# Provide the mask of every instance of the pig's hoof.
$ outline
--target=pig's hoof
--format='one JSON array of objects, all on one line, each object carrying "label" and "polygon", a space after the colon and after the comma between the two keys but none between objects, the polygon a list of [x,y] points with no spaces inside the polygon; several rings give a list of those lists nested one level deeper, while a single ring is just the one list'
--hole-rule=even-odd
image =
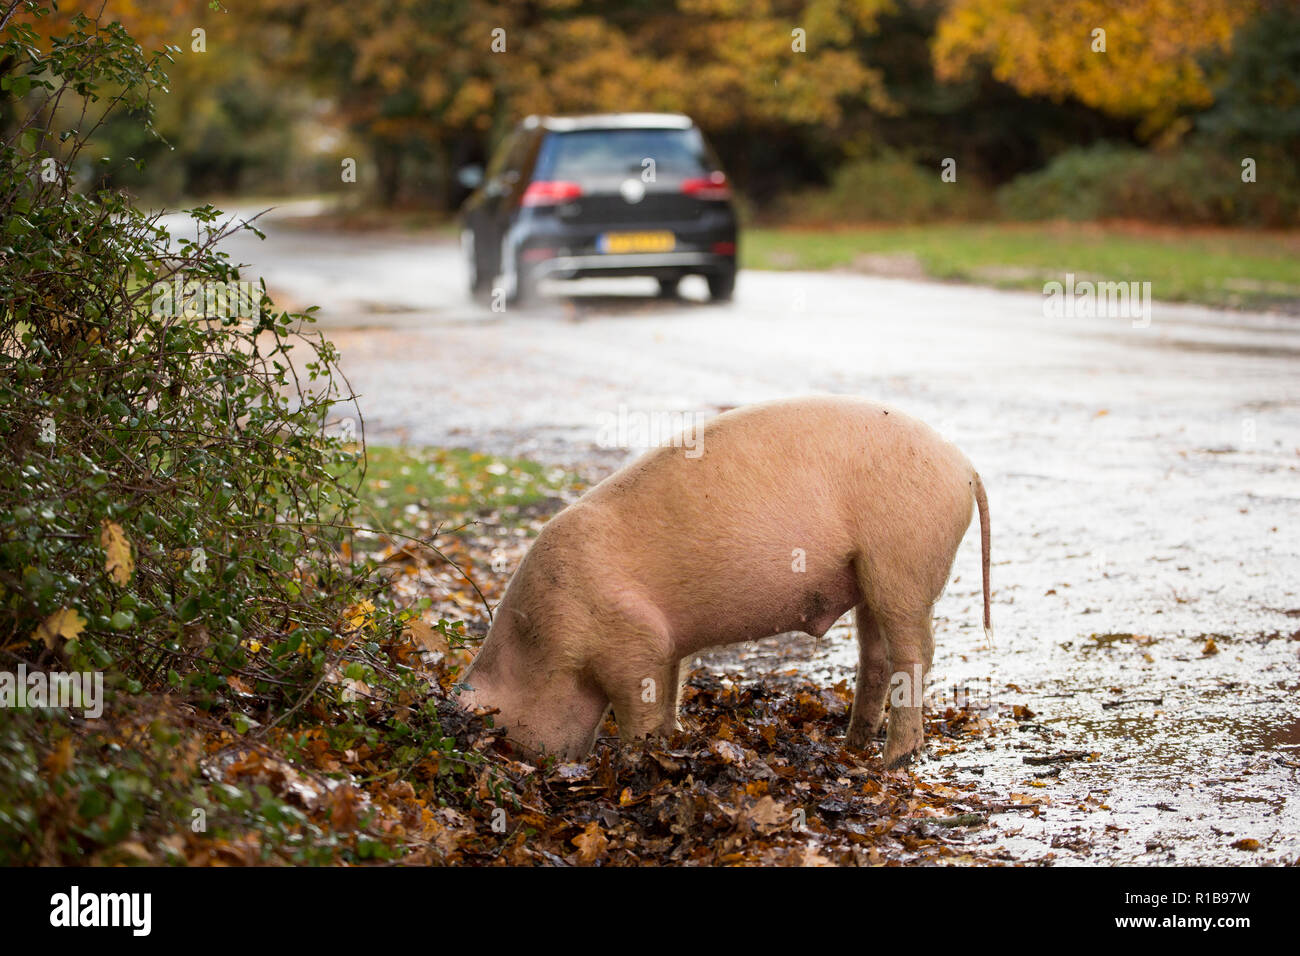
[{"label": "pig's hoof", "polygon": [[888,755],[884,760],[887,769],[892,770],[899,769],[906,766],[911,763],[914,757],[917,756],[918,751],[912,750],[896,756],[891,759]]},{"label": "pig's hoof", "polygon": [[872,736],[866,728],[850,728],[845,738],[844,745],[847,749],[862,750],[867,749],[868,744]]},{"label": "pig's hoof", "polygon": [[884,762],[889,769],[901,766],[923,750],[924,740],[919,709],[896,709],[890,714],[883,755]]},{"label": "pig's hoof", "polygon": [[905,765],[921,753],[924,743],[920,740],[914,740],[910,742],[900,742],[900,735],[887,734],[883,756],[883,761],[888,769],[895,769]]}]

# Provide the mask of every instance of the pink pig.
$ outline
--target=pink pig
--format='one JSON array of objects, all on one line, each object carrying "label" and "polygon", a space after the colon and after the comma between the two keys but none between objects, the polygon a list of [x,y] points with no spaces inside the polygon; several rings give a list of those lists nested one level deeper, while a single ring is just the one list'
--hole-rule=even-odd
[{"label": "pink pig", "polygon": [[703,649],[793,631],[822,636],[847,610],[855,608],[860,664],[845,745],[861,750],[879,729],[891,683],[912,686],[903,706],[891,706],[883,759],[892,767],[904,762],[923,747],[920,687],[933,656],[932,612],[977,505],[981,526],[984,626],[990,632],[988,507],[982,481],[962,453],[923,423],[889,407],[852,397],[826,396],[759,403],[725,413],[707,423],[689,455],[675,446],[656,448],[599,484],[548,522],[512,578],[479,653],[463,678],[459,700],[466,708],[495,708],[508,736],[529,754],[553,753],[571,761],[586,755],[611,704],[624,740],[677,728],[681,661]]}]

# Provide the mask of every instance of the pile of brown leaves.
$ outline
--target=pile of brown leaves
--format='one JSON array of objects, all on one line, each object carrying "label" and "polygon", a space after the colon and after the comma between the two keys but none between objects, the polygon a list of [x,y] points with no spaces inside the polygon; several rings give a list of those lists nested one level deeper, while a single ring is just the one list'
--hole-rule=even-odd
[{"label": "pile of brown leaves", "polygon": [[[695,676],[682,690],[682,730],[670,737],[622,743],[611,720],[587,761],[537,766],[521,761],[497,729],[441,700],[443,730],[456,738],[458,751],[483,758],[462,787],[448,787],[453,774],[466,775],[462,758],[433,752],[401,766],[388,748],[335,750],[322,730],[294,731],[270,750],[254,752],[218,748],[222,778],[236,786],[263,785],[350,847],[364,839],[390,846],[399,862],[442,865],[858,865],[990,861],[965,839],[1007,805],[990,805],[972,790],[927,781],[905,770],[885,771],[877,747],[868,752],[846,749],[842,743],[853,693],[846,683],[823,689],[804,682],[736,684],[725,678]],[[962,738],[980,734],[987,721],[962,709],[931,714],[927,730],[931,752],[952,749]],[[444,688],[469,652],[448,651],[432,667]],[[213,847],[216,860],[239,862],[238,846]],[[292,764],[277,753],[282,747],[298,754]],[[255,862],[256,845],[245,847],[247,862]]]},{"label": "pile of brown leaves", "polygon": [[[805,685],[779,690],[763,684],[737,686],[721,679],[696,677],[683,689],[683,730],[668,738],[626,743],[603,737],[588,760],[539,768],[509,759],[509,745],[484,728],[470,745],[495,753],[517,789],[518,803],[485,801],[466,813],[445,814],[422,861],[458,864],[649,865],[861,865],[974,858],[960,838],[964,828],[983,825],[989,809],[975,793],[924,781],[905,771],[885,771],[877,754],[848,750],[841,745],[853,692],[843,683],[827,690]],[[950,710],[943,718],[961,724],[963,716]]]}]

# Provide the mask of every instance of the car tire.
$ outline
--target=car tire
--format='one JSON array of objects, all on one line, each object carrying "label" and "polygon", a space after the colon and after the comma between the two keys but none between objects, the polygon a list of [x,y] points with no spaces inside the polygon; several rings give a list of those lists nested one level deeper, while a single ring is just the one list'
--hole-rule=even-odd
[{"label": "car tire", "polygon": [[473,231],[465,228],[461,233],[461,246],[466,262],[469,278],[468,285],[470,293],[474,295],[484,292],[490,284],[491,278],[487,274],[487,270],[483,270],[477,253],[476,245]]},{"label": "car tire", "polygon": [[678,298],[680,278],[676,277],[672,278],[658,278],[659,296],[662,298]]},{"label": "car tire", "polygon": [[516,258],[515,263],[515,278],[513,291],[508,295],[507,304],[519,307],[527,307],[535,302],[537,294],[536,280],[530,276],[523,263]]},{"label": "car tire", "polygon": [[735,267],[731,266],[721,271],[708,274],[706,277],[711,299],[715,301],[730,301],[734,292],[736,273]]}]

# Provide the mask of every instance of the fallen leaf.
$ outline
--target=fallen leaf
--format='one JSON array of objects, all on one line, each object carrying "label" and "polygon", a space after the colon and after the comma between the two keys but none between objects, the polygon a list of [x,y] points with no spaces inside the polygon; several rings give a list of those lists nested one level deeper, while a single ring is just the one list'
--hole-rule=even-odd
[{"label": "fallen leaf", "polygon": [[430,653],[446,653],[448,649],[447,639],[422,619],[415,619],[408,622],[406,627],[407,637],[420,645],[423,650]]},{"label": "fallen leaf", "polygon": [[227,676],[227,684],[238,693],[243,696],[253,696],[252,688],[237,675],[232,675]]},{"label": "fallen leaf", "polygon": [[121,527],[113,521],[103,520],[101,524],[101,532],[100,543],[106,554],[105,570],[113,581],[120,586],[125,586],[130,580],[134,567],[130,543]]},{"label": "fallen leaf", "polygon": [[803,867],[829,867],[834,866],[833,861],[821,854],[816,847],[808,846],[803,849],[800,860],[799,865]]},{"label": "fallen leaf", "polygon": [[1013,804],[1027,806],[1040,805],[1046,803],[1050,803],[1050,799],[1045,796],[1036,796],[1012,791],[1009,795],[1009,801]]},{"label": "fallen leaf", "polygon": [[369,624],[375,612],[375,607],[372,601],[367,599],[352,605],[345,611],[345,620],[354,629],[359,629]]},{"label": "fallen leaf", "polygon": [[758,826],[780,826],[790,821],[790,816],[783,805],[776,801],[770,796],[764,796],[746,811],[745,817],[752,823]]},{"label": "fallen leaf", "polygon": [[74,610],[70,609],[60,609],[52,614],[38,627],[37,636],[43,640],[47,648],[54,649],[59,637],[69,640],[75,639],[85,627],[87,621]]},{"label": "fallen leaf", "polygon": [[591,821],[581,833],[570,841],[579,849],[579,860],[584,863],[592,863],[606,852],[608,841],[598,823]]},{"label": "fallen leaf", "polygon": [[743,749],[727,740],[714,740],[710,746],[711,750],[727,764],[744,765],[745,758]]}]

